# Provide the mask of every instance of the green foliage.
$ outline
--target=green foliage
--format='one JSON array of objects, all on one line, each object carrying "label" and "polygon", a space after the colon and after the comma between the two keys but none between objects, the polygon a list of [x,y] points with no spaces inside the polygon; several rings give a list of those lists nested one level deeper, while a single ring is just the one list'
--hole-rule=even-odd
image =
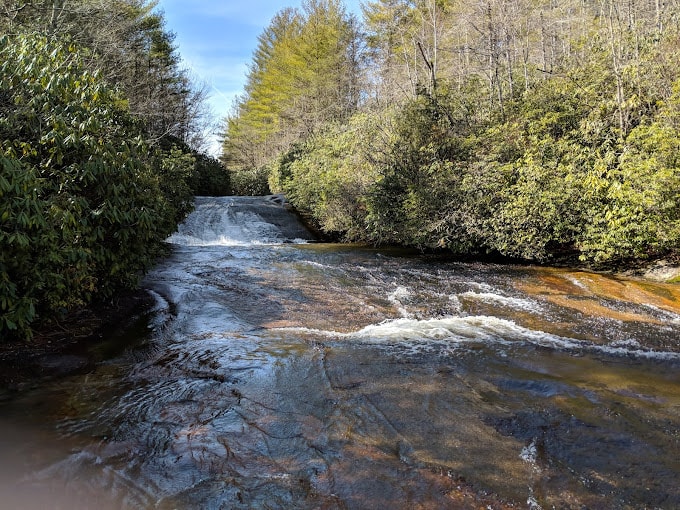
[{"label": "green foliage", "polygon": [[195,162],[194,167],[189,180],[189,184],[194,195],[209,196],[226,196],[232,194],[230,179],[230,174],[220,161],[212,157],[202,154],[194,154]]},{"label": "green foliage", "polygon": [[676,126],[679,118],[674,110],[680,98],[674,95],[655,121],[650,124],[640,125],[631,131],[622,150],[617,155],[616,164],[608,168],[600,182],[602,205],[595,212],[584,233],[581,247],[584,258],[598,263],[624,259],[642,259],[677,249],[680,238],[680,148],[680,140]]},{"label": "green foliage", "polygon": [[468,125],[457,118],[458,111],[449,109],[444,96],[433,96],[423,93],[409,103],[397,114],[398,122],[386,159],[380,162],[381,178],[377,181],[370,194],[368,221],[371,239],[380,243],[396,243],[428,248],[443,246],[463,250],[470,246],[471,240],[457,220],[458,213],[457,206],[463,202],[461,185],[464,175],[464,169],[471,150]]},{"label": "green foliage", "polygon": [[261,196],[270,194],[269,180],[270,171],[269,167],[260,167],[254,170],[246,169],[234,171],[230,172],[230,183],[232,193],[236,195],[255,196]]},{"label": "green foliage", "polygon": [[194,155],[173,145],[168,150],[160,151],[157,157],[155,172],[158,176],[160,191],[171,207],[171,212],[167,218],[168,224],[166,228],[172,231],[179,222],[191,211],[194,193],[189,182],[195,171],[196,159]]},{"label": "green foliage", "polygon": [[38,288],[33,273],[37,251],[48,248],[55,237],[52,232],[45,232],[46,217],[37,199],[39,182],[38,177],[32,168],[23,166],[19,161],[2,156],[0,162],[0,244],[3,248],[0,252],[0,332],[12,331],[24,336],[29,333],[31,321],[35,320]]},{"label": "green foliage", "polygon": [[[88,302],[94,297],[110,296],[117,288],[135,284],[140,272],[152,262],[162,241],[175,227],[175,222],[186,210],[186,193],[176,194],[176,183],[161,189],[150,149],[142,140],[143,129],[125,109],[125,102],[94,73],[88,71],[75,47],[32,35],[0,38],[0,156],[2,165],[0,177],[0,241],[3,247],[0,262],[0,334],[29,335],[31,323],[39,316],[45,318]],[[161,167],[168,176],[177,177],[178,172],[170,162]]]},{"label": "green foliage", "polygon": [[[306,0],[301,10],[288,8],[277,14],[259,39],[243,97],[238,101],[233,115],[228,119],[223,148],[225,164],[236,170],[247,170],[252,178],[254,170],[269,165],[293,143],[304,139],[326,123],[348,119],[355,112],[358,102],[358,65],[357,61],[358,31],[356,21],[346,14],[339,0]],[[244,177],[244,181],[254,182],[251,178]]]},{"label": "green foliage", "polygon": [[28,2],[21,0],[5,0],[0,11],[0,33],[13,34],[21,32],[40,33],[72,42],[81,49],[82,65],[91,72],[99,71],[105,82],[117,86],[134,115],[143,122],[146,132],[154,138],[161,138],[170,135],[185,143],[191,143],[200,131],[201,91],[194,90],[177,52],[173,34],[166,30],[162,14],[157,10],[158,0],[80,0],[76,1],[34,0]]},{"label": "green foliage", "polygon": [[572,179],[569,165],[560,164],[555,167],[542,166],[528,154],[511,168],[516,177],[514,183],[503,189],[500,195],[500,203],[487,223],[489,245],[503,255],[531,260],[546,260],[556,251],[563,249],[573,249],[575,236],[583,225],[583,211],[579,210],[580,186]]},{"label": "green foliage", "polygon": [[329,234],[341,233],[347,240],[365,239],[366,195],[378,176],[375,167],[370,160],[370,142],[377,135],[375,117],[359,113],[344,125],[328,125],[324,131],[311,137],[305,142],[295,146],[279,159],[270,179],[271,187],[276,191],[283,191],[293,205],[310,218],[323,231]]},{"label": "green foliage", "polygon": [[[676,252],[680,242],[680,169],[680,100],[678,6],[669,4],[561,2],[466,3],[449,1],[376,0],[364,3],[366,52],[353,52],[352,21],[338,14],[336,1],[308,1],[301,12],[290,8],[278,15],[261,38],[244,96],[228,124],[224,161],[235,169],[270,168],[269,184],[327,232],[344,239],[408,245],[426,249],[442,248],[463,254],[488,252],[542,262],[565,255],[592,265],[609,265]],[[361,76],[357,55],[367,58],[362,80],[342,81],[342,75]],[[234,181],[258,182],[252,170]],[[358,95],[346,94],[352,84],[365,86]]]}]

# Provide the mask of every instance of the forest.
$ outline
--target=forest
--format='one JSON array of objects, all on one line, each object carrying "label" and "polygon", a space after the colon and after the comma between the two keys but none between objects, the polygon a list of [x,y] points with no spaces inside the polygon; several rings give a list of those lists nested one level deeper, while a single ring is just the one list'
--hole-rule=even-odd
[{"label": "forest", "polygon": [[186,72],[157,2],[151,0],[1,0],[0,15],[0,338],[30,338],[35,326],[136,285],[141,274],[163,253],[164,241],[190,210],[195,195],[284,193],[296,209],[329,238],[380,245],[400,245],[466,256],[492,255],[545,263],[566,259],[594,267],[618,267],[662,257],[677,257],[680,234],[680,5],[674,0],[366,0],[360,17],[349,12],[340,0],[308,0],[279,12],[261,34],[249,68],[246,85],[225,122],[221,161],[205,155],[206,93]]},{"label": "forest", "polygon": [[5,0],[0,3],[0,259],[0,339],[29,339],[36,325],[61,319],[74,309],[109,298],[122,289],[134,287],[143,271],[163,252],[163,242],[191,208],[194,194],[220,194],[228,191],[228,175],[219,161],[202,154],[205,127],[204,92],[180,66],[180,58],[155,3],[144,0],[43,0],[21,1]]},{"label": "forest", "polygon": [[349,13],[339,0],[305,0],[300,8],[283,9],[260,36],[244,89],[226,122],[222,159],[229,169],[234,187],[242,193],[282,192],[316,226],[331,237],[348,241],[403,245],[467,256],[493,255],[544,263],[566,260],[596,268],[619,267],[661,257],[676,257],[680,235],[680,5],[675,0],[370,0],[362,3],[363,19]]}]

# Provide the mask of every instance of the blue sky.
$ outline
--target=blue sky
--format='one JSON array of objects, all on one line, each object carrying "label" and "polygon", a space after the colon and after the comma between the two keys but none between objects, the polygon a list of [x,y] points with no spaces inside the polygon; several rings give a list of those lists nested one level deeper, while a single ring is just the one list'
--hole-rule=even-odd
[{"label": "blue sky", "polygon": [[[222,119],[229,113],[235,97],[243,91],[248,66],[257,43],[257,38],[269,24],[275,14],[286,7],[299,7],[302,0],[200,0],[193,2],[185,0],[159,0],[158,10],[163,12],[166,20],[166,29],[176,34],[175,42],[185,65],[198,82],[205,82],[210,90],[209,104],[217,119]],[[348,11],[360,14],[360,0],[344,0]]]}]

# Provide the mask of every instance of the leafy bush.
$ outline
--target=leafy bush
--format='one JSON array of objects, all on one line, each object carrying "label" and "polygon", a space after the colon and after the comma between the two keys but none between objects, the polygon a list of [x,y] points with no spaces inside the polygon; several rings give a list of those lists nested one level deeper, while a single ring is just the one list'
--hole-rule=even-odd
[{"label": "leafy bush", "polygon": [[389,148],[379,164],[381,177],[370,192],[368,221],[371,239],[380,243],[395,243],[416,246],[421,248],[448,247],[458,251],[465,251],[470,248],[471,240],[459,217],[465,198],[462,194],[462,183],[471,152],[469,124],[459,121],[455,107],[451,108],[445,95],[432,96],[425,92],[403,106],[396,116],[398,120]]},{"label": "leafy bush", "polygon": [[230,174],[218,159],[202,154],[194,154],[195,161],[194,168],[189,181],[190,187],[195,195],[210,196],[226,196],[232,193],[231,189]]},{"label": "leafy bush", "polygon": [[268,167],[261,167],[254,170],[245,169],[231,172],[230,175],[231,192],[236,195],[253,196],[261,196],[270,194],[269,177],[270,171]]},{"label": "leafy bush", "polygon": [[303,143],[297,144],[277,162],[269,182],[276,191],[283,191],[294,206],[328,234],[341,233],[346,240],[365,240],[366,196],[378,178],[377,170],[370,160],[370,141],[375,138],[377,125],[374,117],[366,114],[357,114],[345,125],[330,125]]},{"label": "leafy bush", "polygon": [[32,34],[0,38],[0,245],[0,336],[30,336],[30,325],[39,317],[48,317],[89,302],[94,296],[110,296],[118,287],[135,284],[140,271],[149,265],[159,250],[160,243],[176,226],[175,222],[182,212],[181,201],[172,204],[173,185],[168,185],[165,194],[161,191],[148,146],[142,141],[142,129],[126,110],[126,102],[94,73],[87,71],[82,58],[75,47]]},{"label": "leafy bush", "polygon": [[597,263],[631,259],[643,259],[677,249],[680,239],[680,141],[674,124],[680,117],[673,119],[662,113],[659,119],[650,124],[636,127],[626,139],[625,148],[617,158],[617,164],[607,171],[601,184],[602,204],[592,213],[592,218],[582,236],[581,247],[584,259]]},{"label": "leafy bush", "polygon": [[195,171],[196,159],[194,155],[177,147],[173,144],[169,149],[157,151],[154,161],[154,172],[157,174],[161,193],[168,202],[169,210],[166,214],[167,230],[173,231],[178,223],[193,209],[193,191],[189,185],[189,181]]}]

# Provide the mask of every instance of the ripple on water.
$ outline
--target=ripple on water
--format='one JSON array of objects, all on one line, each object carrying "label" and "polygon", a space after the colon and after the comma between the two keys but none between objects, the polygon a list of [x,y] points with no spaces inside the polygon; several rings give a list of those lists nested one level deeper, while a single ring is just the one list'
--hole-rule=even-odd
[{"label": "ripple on water", "polygon": [[[157,316],[141,350],[99,364],[92,372],[32,390],[3,405],[1,416],[15,432],[29,422],[38,432],[17,442],[3,432],[3,451],[12,467],[29,465],[25,486],[83,494],[85,507],[142,508],[541,508],[679,509],[677,445],[680,434],[680,355],[662,346],[679,344],[679,287],[654,286],[576,271],[478,264],[452,264],[431,258],[354,246],[266,244],[298,238],[295,232],[275,234],[270,199],[200,198],[195,213],[172,239],[172,254],[148,275],[144,283],[157,294]],[[14,492],[0,479],[3,498]],[[62,508],[79,508],[77,500]]]}]

